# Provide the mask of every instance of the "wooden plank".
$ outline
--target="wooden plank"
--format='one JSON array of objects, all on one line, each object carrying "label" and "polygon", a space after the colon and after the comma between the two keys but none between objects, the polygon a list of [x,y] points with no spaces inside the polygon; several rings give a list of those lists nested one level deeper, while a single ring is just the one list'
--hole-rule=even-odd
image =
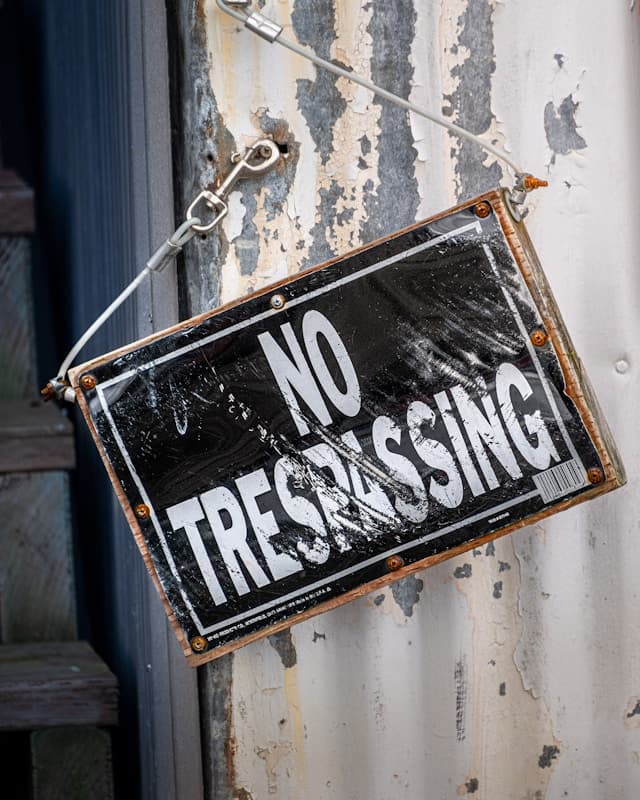
[{"label": "wooden plank", "polygon": [[69,477],[64,471],[32,474],[0,475],[0,512],[2,520],[0,527],[0,590],[2,594],[0,641],[4,643],[72,639],[77,636],[69,500]]},{"label": "wooden plank", "polygon": [[36,396],[36,375],[34,337],[34,318],[31,295],[31,254],[29,241],[23,237],[0,237],[0,400],[16,400]]},{"label": "wooden plank", "polygon": [[94,728],[58,728],[34,732],[31,737],[32,783],[32,800],[110,800],[114,797],[110,736],[108,732]]},{"label": "wooden plank", "polygon": [[21,402],[0,402],[0,473],[73,469],[75,465],[75,453],[73,435],[73,428],[70,422],[55,405],[34,400]]},{"label": "wooden plank", "polygon": [[[334,259],[297,276],[256,292],[250,298],[234,302],[71,371],[77,396],[100,450],[146,563],[157,582],[169,587],[172,593],[172,611],[168,613],[191,664],[198,665],[259,637],[286,628],[294,621],[297,622],[621,485],[625,478],[615,447],[596,407],[589,404],[588,382],[576,359],[544,277],[526,239],[524,228],[517,226],[503,202],[503,194],[491,192],[425,222],[421,222],[342,257]],[[201,490],[195,482],[206,476],[202,491],[223,481],[229,484],[227,465],[212,460],[212,451],[219,458],[222,446],[226,457],[243,470],[236,474],[253,475],[252,466],[236,454],[241,451],[261,454],[259,465],[273,466],[271,461],[284,452],[293,458],[301,454],[288,448],[299,434],[281,411],[282,401],[277,392],[265,396],[264,386],[275,380],[258,356],[251,363],[261,363],[260,371],[255,367],[247,386],[242,383],[239,367],[253,357],[255,343],[244,344],[241,356],[233,356],[234,338],[227,339],[222,348],[202,359],[208,369],[215,362],[215,370],[239,370],[232,373],[233,391],[226,402],[223,377],[216,378],[211,395],[203,397],[193,392],[190,381],[197,381],[198,391],[207,394],[207,376],[195,375],[196,367],[191,364],[182,374],[188,376],[182,388],[177,378],[174,386],[161,371],[175,356],[191,359],[194,348],[220,341],[227,326],[231,332],[242,329],[243,335],[254,320],[264,320],[275,313],[269,310],[269,298],[264,297],[278,289],[284,290],[288,300],[278,307],[288,304],[284,318],[299,326],[296,310],[307,297],[322,297],[333,287],[350,285],[353,278],[398,263],[406,266],[403,279],[400,273],[393,273],[392,287],[384,291],[377,284],[368,289],[366,308],[382,307],[383,297],[395,297],[419,320],[429,320],[426,334],[418,324],[417,335],[440,336],[439,353],[446,355],[444,365],[434,358],[434,372],[412,371],[397,389],[390,379],[406,363],[404,334],[400,333],[393,351],[393,361],[385,363],[383,374],[378,370],[391,332],[385,333],[385,342],[364,345],[360,365],[371,394],[380,373],[386,382],[383,395],[400,398],[388,413],[397,416],[411,398],[420,397],[426,401],[437,392],[451,391],[453,400],[462,396],[462,403],[473,403],[465,391],[474,385],[476,363],[494,365],[484,367],[483,386],[497,384],[497,367],[503,363],[517,373],[528,388],[522,395],[523,400],[535,393],[518,367],[524,369],[538,392],[536,403],[542,404],[536,414],[545,414],[546,423],[554,426],[554,460],[559,466],[551,469],[551,454],[545,464],[537,464],[537,458],[526,458],[527,444],[520,429],[509,433],[514,442],[521,441],[520,460],[509,473],[513,481],[503,476],[502,483],[494,477],[492,500],[474,505],[476,497],[486,492],[479,478],[475,489],[470,484],[452,505],[450,500],[443,501],[432,513],[437,515],[421,530],[416,526],[411,534],[406,531],[397,534],[404,538],[401,548],[391,534],[388,540],[376,527],[374,535],[364,537],[370,543],[361,546],[359,557],[364,565],[356,569],[350,552],[343,563],[336,547],[332,557],[337,566],[322,572],[314,561],[311,580],[301,566],[284,575],[301,572],[304,576],[298,585],[292,579],[275,600],[271,585],[283,576],[269,580],[266,571],[259,574],[256,585],[270,585],[262,596],[258,589],[240,588],[236,593],[229,582],[225,591],[214,581],[232,574],[233,564],[223,564],[212,547],[207,553],[205,545],[193,555],[185,544],[180,552],[171,552],[171,560],[156,545],[158,538],[166,547],[178,547],[186,538],[174,537],[170,546],[164,537],[167,530],[179,531],[187,528],[165,520],[165,529],[160,529],[159,516],[168,508],[176,509],[185,499],[193,513],[199,513],[198,495]],[[122,353],[138,349],[138,355],[129,356],[122,379],[130,380],[134,370],[146,371],[155,385],[152,403],[144,405],[145,387],[131,395],[133,405],[114,412],[110,406],[107,423],[98,401],[89,408],[88,399],[103,379],[112,387],[117,383]],[[183,405],[184,421],[177,418],[174,410],[163,428],[160,399],[161,388],[170,385]],[[186,590],[186,576],[208,573],[210,596],[194,583],[192,602],[200,605],[196,617],[178,593]],[[280,553],[295,554],[298,528],[277,508],[283,527],[275,530],[285,541]],[[347,314],[342,321],[348,334],[352,325],[348,297],[342,295],[327,307],[336,319],[340,313]],[[437,305],[411,310],[412,284],[400,282],[424,280],[431,269],[428,286],[420,284],[419,296]],[[469,366],[469,380],[464,391],[461,384],[452,381],[446,358],[452,359],[454,375]],[[163,464],[163,452],[148,456],[155,445],[170,453],[168,479],[160,479],[159,467]],[[551,401],[553,393],[569,395],[576,408],[569,403],[563,406],[567,423],[561,421],[556,400]],[[261,386],[256,402],[267,403],[267,423],[254,408],[252,391],[255,383]],[[273,450],[265,454],[265,445],[273,422],[274,431],[285,431],[287,436],[277,440]],[[340,438],[331,438],[331,428],[321,437],[322,430],[315,424],[314,431],[324,441],[337,441],[336,454],[346,457]],[[482,357],[467,363],[460,359],[466,347],[483,347]],[[500,324],[509,330],[507,350],[497,341],[506,335],[503,329],[495,330],[487,317],[491,308],[491,320],[500,319]],[[141,422],[147,408],[153,407],[154,445],[146,433],[152,421]],[[367,409],[359,423],[362,437],[370,429],[373,417]],[[427,249],[430,241],[438,241],[438,257],[416,256]],[[441,423],[439,445],[457,447]],[[335,581],[326,591],[333,594],[323,600],[316,599],[326,592],[310,592],[305,598],[306,589],[317,589]],[[221,447],[205,447],[200,443],[208,431]],[[184,567],[179,589],[172,583],[176,573],[175,563]],[[412,380],[418,387],[406,402],[404,391]],[[165,408],[174,409],[174,394],[164,396]],[[92,372],[88,385],[78,386],[80,375]],[[114,431],[114,413],[120,414],[121,429]],[[456,458],[473,466],[468,451]],[[409,271],[424,259],[424,269],[417,274]],[[431,358],[429,348],[422,343],[421,358]],[[444,241],[450,235],[454,242],[444,255]],[[442,509],[460,508],[465,503],[464,512],[456,511],[457,517]],[[137,460],[135,476],[127,445]],[[346,584],[353,573],[362,585]],[[126,403],[123,393],[112,395],[115,401]],[[396,321],[394,306],[384,313]],[[263,483],[256,491],[260,496],[268,492]],[[213,578],[205,559],[218,571]],[[216,649],[202,655],[195,654],[210,646]],[[206,404],[202,411],[193,400],[193,397]],[[274,608],[280,609],[285,618],[276,618]],[[192,451],[184,443],[195,437]],[[141,477],[149,464],[149,481]],[[373,545],[370,544],[374,537],[378,548],[373,558]],[[146,485],[144,496],[138,492],[138,485]],[[369,320],[371,339],[376,323]],[[531,334],[535,329],[542,340],[536,341]],[[260,423],[247,423],[253,414]],[[382,400],[370,394],[377,401],[371,407],[378,407]],[[203,635],[193,636],[199,624]],[[510,447],[504,431],[501,432],[508,450]],[[349,459],[357,469],[361,461]],[[464,426],[474,427],[465,417]],[[147,545],[150,541],[155,548],[153,553]],[[310,503],[313,487],[307,491]],[[376,279],[384,286],[384,276]],[[331,513],[323,507],[325,518]],[[323,419],[323,427],[332,423]],[[486,403],[494,403],[487,395]],[[319,563],[327,562],[327,554]]]},{"label": "wooden plank", "polygon": [[34,232],[35,222],[34,199],[33,192],[19,177],[16,173],[10,170],[0,170],[0,235],[10,235],[14,236],[28,234]]},{"label": "wooden plank", "polygon": [[118,693],[117,679],[86,642],[45,642],[0,646],[0,730],[33,730],[41,728],[68,726],[117,725]]}]

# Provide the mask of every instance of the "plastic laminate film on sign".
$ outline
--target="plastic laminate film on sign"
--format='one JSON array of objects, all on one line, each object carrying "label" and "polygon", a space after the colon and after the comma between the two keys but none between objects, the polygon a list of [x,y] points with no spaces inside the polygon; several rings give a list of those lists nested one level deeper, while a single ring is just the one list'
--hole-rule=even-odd
[{"label": "plastic laminate film on sign", "polygon": [[[89,368],[98,385],[81,395],[128,514],[142,504],[149,515],[137,522],[160,583],[187,641],[203,636],[210,651],[259,632],[389,575],[389,555],[406,567],[515,525],[594,490],[588,476],[606,476],[605,453],[599,453],[575,403],[568,397],[558,357],[495,211],[501,195],[492,194],[493,213],[481,220],[470,206],[416,226],[226,309],[204,316],[76,371],[74,381]],[[530,337],[536,329],[544,336],[537,347]]]}]

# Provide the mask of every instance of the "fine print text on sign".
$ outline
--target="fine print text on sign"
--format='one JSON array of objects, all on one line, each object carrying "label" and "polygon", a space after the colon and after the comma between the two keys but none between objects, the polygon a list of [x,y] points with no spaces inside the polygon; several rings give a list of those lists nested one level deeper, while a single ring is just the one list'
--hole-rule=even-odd
[{"label": "fine print text on sign", "polygon": [[148,566],[162,594],[190,663],[196,664],[491,538],[621,484],[624,480],[615,449],[593,401],[524,229],[512,221],[501,194],[497,192],[315,269],[243,301],[202,316],[76,369],[71,379]]}]

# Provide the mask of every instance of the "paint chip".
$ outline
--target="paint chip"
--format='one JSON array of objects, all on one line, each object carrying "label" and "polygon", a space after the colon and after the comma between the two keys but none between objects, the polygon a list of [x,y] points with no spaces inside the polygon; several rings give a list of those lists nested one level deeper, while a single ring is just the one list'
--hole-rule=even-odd
[{"label": "paint chip", "polygon": [[463,565],[458,567],[454,571],[454,577],[458,579],[467,578],[471,577],[472,573],[472,566],[468,562]]},{"label": "paint chip", "polygon": [[544,112],[544,126],[548,144],[553,153],[551,163],[554,164],[556,155],[566,155],[576,150],[585,149],[587,145],[585,140],[578,132],[578,127],[575,116],[580,103],[573,101],[573,96],[569,95],[563,99],[557,108],[552,101],[547,102]]},{"label": "paint chip", "polygon": [[283,666],[287,669],[297,665],[297,653],[292,639],[291,630],[288,628],[284,630],[273,634],[268,637],[270,644],[280,656]]},{"label": "paint chip", "polygon": [[473,794],[477,791],[479,787],[479,783],[478,779],[474,777],[470,779],[465,783],[465,787],[467,791],[467,794]]},{"label": "paint chip", "polygon": [[640,728],[640,699],[637,697],[633,697],[630,701],[624,713],[624,723],[627,728]]},{"label": "paint chip", "polygon": [[631,718],[637,715],[640,715],[640,701],[638,701],[633,709],[633,710],[626,714],[627,718]]},{"label": "paint chip", "polygon": [[549,768],[552,766],[552,762],[556,759],[560,752],[559,748],[555,745],[547,746],[549,745],[543,745],[543,751],[538,760],[538,764],[540,768]]},{"label": "paint chip", "polygon": [[420,594],[423,589],[424,585],[422,580],[414,576],[410,576],[391,584],[392,596],[397,604],[402,610],[406,617],[412,617],[414,606],[419,602]]}]

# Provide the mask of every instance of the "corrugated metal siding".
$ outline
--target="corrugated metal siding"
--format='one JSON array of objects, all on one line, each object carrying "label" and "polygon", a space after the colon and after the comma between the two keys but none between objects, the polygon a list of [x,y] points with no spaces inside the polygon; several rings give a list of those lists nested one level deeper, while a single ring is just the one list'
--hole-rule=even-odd
[{"label": "corrugated metal siding", "polygon": [[[634,209],[640,127],[638,10],[627,0],[610,2],[495,0],[334,0],[276,0],[254,4],[285,25],[287,35],[425,106],[445,109],[452,119],[503,144],[533,171],[550,180],[551,188],[531,198],[528,225],[566,320],[622,450],[631,480],[625,489],[475,551],[243,650],[206,668],[201,693],[209,760],[206,766],[209,798],[343,800],[392,800],[470,796],[485,800],[631,800],[640,794],[640,646],[638,463],[638,270],[639,232]],[[476,149],[334,77],[322,74],[294,55],[259,40],[219,13],[213,2],[178,2],[184,60],[182,67],[184,123],[182,193],[190,196],[195,175],[206,184],[232,152],[264,131],[289,144],[290,156],[284,170],[236,191],[222,234],[192,248],[186,268],[190,312],[209,308],[477,194],[502,179],[502,168]]]}]

